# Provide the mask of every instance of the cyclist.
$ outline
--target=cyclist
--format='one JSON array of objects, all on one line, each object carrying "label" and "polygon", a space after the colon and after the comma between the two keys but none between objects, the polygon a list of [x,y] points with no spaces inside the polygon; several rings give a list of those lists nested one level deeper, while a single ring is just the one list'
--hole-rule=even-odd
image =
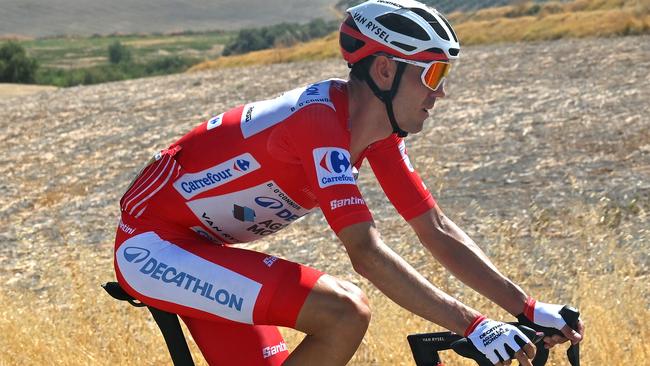
[{"label": "cyclist", "polygon": [[[476,244],[442,212],[408,159],[403,137],[420,131],[436,100],[445,96],[444,84],[460,49],[456,35],[443,15],[426,5],[410,0],[371,0],[351,8],[339,31],[343,56],[351,68],[349,81],[330,79],[290,91],[274,99],[249,103],[225,112],[205,122],[157,154],[138,175],[120,201],[121,217],[116,237],[115,266],[118,282],[134,297],[151,306],[180,315],[210,365],[343,365],[351,358],[363,338],[371,317],[368,301],[358,287],[317,270],[266,254],[238,248],[235,244],[252,241],[273,234],[318,207],[346,249],[354,269],[402,307],[426,319],[468,337],[494,364],[509,364],[513,358],[528,366],[535,348],[518,329],[486,317],[439,290],[382,242],[354,177],[366,158],[389,199],[417,234],[424,247],[454,275],[514,315],[524,313],[533,323],[561,329],[567,339],[577,343],[582,335],[570,330],[558,314],[559,306],[535,301],[498,271]],[[304,339],[290,354],[276,326],[290,327],[306,333]],[[566,339],[559,337],[548,340],[549,346]]]}]

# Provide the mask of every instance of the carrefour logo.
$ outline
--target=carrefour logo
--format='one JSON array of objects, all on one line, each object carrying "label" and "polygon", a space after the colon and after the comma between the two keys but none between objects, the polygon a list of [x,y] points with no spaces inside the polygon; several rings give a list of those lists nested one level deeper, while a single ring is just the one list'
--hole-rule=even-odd
[{"label": "carrefour logo", "polygon": [[313,150],[313,155],[319,186],[323,188],[333,185],[344,184],[356,184],[352,173],[350,159],[350,153],[345,149],[334,147],[325,147],[323,148],[317,148]]},{"label": "carrefour logo", "polygon": [[283,207],[283,205],[281,201],[277,199],[270,197],[263,196],[261,197],[256,197],[255,200],[256,204],[257,204],[262,207],[272,209],[278,209]]},{"label": "carrefour logo", "polygon": [[222,124],[222,120],[224,113],[223,113],[219,115],[215,117],[214,117],[208,121],[207,126],[206,125],[208,131],[219,126]]},{"label": "carrefour logo", "polygon": [[333,150],[326,153],[322,158],[320,162],[320,166],[324,169],[329,172],[342,173],[347,170],[350,166],[349,158],[345,154],[337,150]]},{"label": "carrefour logo", "polygon": [[240,171],[247,171],[249,168],[251,163],[247,160],[243,159],[238,159],[233,167],[235,170]]},{"label": "carrefour logo", "polygon": [[138,247],[127,247],[124,251],[124,256],[127,261],[133,263],[139,263],[145,260],[150,255],[150,251],[146,249]]},{"label": "carrefour logo", "polygon": [[201,193],[235,180],[247,174],[260,168],[260,164],[256,161],[250,153],[246,153],[199,172],[195,173],[188,173],[183,175],[174,182],[174,187],[185,199],[189,199]]}]

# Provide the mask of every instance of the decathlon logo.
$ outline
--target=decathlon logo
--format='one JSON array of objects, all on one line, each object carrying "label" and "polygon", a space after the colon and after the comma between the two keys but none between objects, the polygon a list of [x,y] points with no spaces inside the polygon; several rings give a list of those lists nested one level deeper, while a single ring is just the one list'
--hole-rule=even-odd
[{"label": "decathlon logo", "polygon": [[256,204],[257,204],[262,207],[272,209],[279,209],[283,207],[283,205],[281,201],[277,199],[270,197],[263,196],[261,197],[256,197],[255,200]]},{"label": "decathlon logo", "polygon": [[352,172],[349,152],[345,149],[333,147],[326,147],[324,148],[317,148],[313,150],[313,154],[319,186],[323,188],[333,185],[344,184],[356,184]]},{"label": "decathlon logo", "polygon": [[174,182],[174,187],[185,199],[189,199],[201,193],[217,187],[234,180],[260,168],[260,164],[256,161],[250,153],[246,153],[212,167],[196,173],[188,173],[183,175]]},{"label": "decathlon logo", "polygon": [[138,247],[127,247],[124,251],[124,257],[128,262],[135,263],[139,263],[143,261],[149,257],[150,251],[146,249]]}]

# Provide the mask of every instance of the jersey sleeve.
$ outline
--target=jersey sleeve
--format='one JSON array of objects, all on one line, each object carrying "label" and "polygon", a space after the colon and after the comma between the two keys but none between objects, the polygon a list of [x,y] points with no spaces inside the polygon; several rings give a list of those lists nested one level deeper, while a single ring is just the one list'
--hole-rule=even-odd
[{"label": "jersey sleeve", "polygon": [[419,175],[413,167],[408,157],[404,141],[395,135],[391,136],[372,145],[368,148],[366,156],[384,192],[400,215],[407,221],[422,214],[435,206],[435,201]]},{"label": "jersey sleeve", "polygon": [[348,131],[343,129],[334,110],[326,106],[314,105],[300,111],[299,118],[295,118],[291,123],[287,124],[295,152],[299,157],[309,184],[308,188],[315,196],[323,213],[331,228],[337,233],[345,227],[361,222],[372,221],[372,217],[358,188],[352,172],[353,167],[350,160]]}]

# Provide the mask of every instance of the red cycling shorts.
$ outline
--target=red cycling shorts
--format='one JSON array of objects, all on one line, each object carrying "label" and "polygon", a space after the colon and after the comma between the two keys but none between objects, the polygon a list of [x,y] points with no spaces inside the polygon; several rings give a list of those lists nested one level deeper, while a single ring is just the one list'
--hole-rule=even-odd
[{"label": "red cycling shorts", "polygon": [[306,298],[322,273],[314,269],[262,253],[213,243],[188,229],[179,229],[143,218],[135,218],[124,212],[117,231],[114,257],[116,274],[119,283],[129,294],[146,304],[165,311],[178,314],[186,324],[199,348],[210,365],[281,365],[289,353],[286,345],[276,326],[294,327],[299,312]]}]

